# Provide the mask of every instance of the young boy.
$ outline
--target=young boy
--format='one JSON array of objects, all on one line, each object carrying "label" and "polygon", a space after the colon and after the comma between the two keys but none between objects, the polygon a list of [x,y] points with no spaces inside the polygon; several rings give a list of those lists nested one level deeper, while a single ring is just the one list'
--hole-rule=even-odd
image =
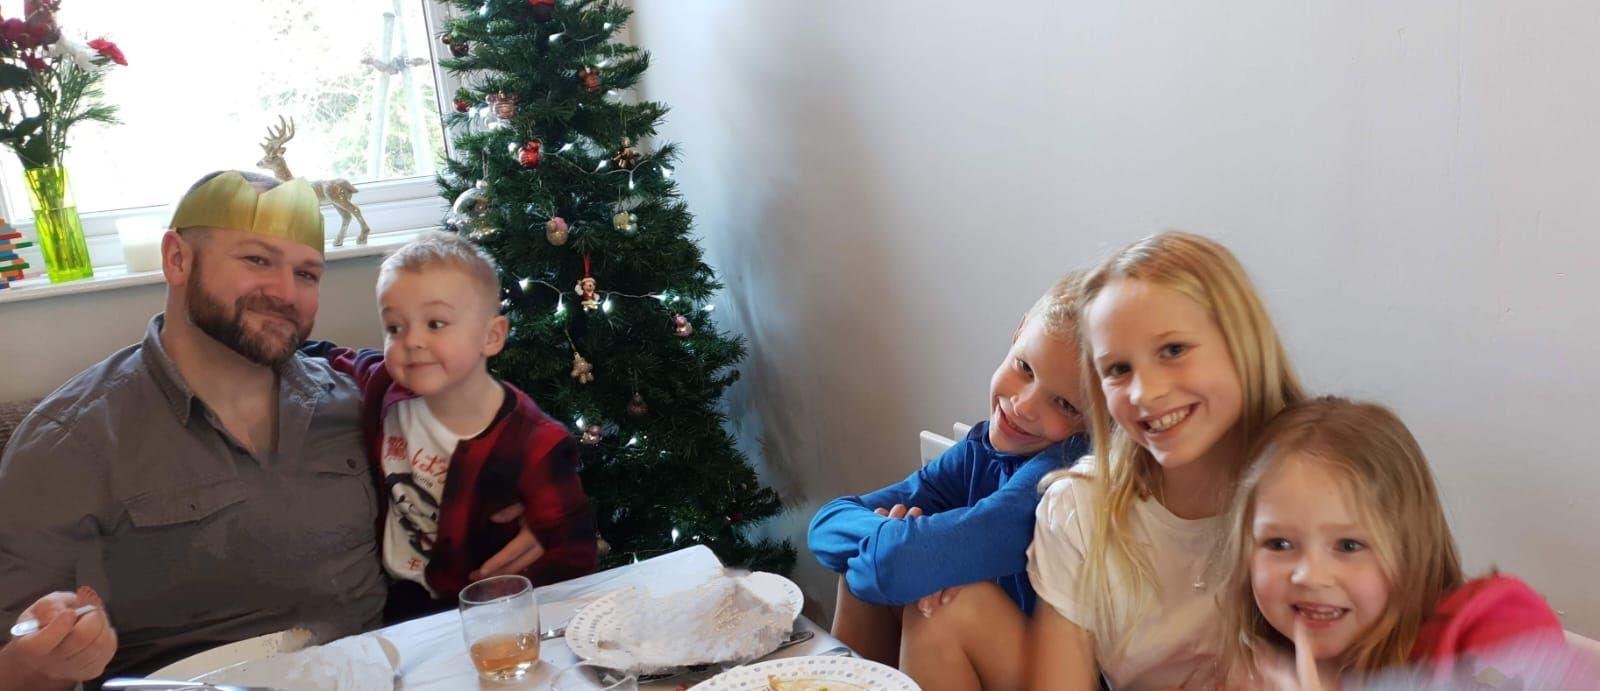
[{"label": "young boy", "polygon": [[1078,274],[1064,277],[1032,306],[1014,333],[1011,347],[990,380],[990,417],[944,454],[904,481],[864,495],[840,497],[821,508],[809,527],[809,547],[823,565],[841,574],[833,635],[867,657],[902,669],[926,688],[1016,688],[1021,685],[1025,632],[1036,599],[1026,574],[1026,550],[1031,539],[1040,480],[1051,471],[1070,465],[1090,450],[1085,428],[1074,310]]},{"label": "young boy", "polygon": [[382,494],[381,557],[393,582],[384,616],[389,623],[452,607],[460,590],[475,577],[472,569],[504,548],[520,526],[499,523],[496,514],[520,503],[524,520],[543,552],[522,574],[540,585],[593,572],[597,558],[594,515],[577,475],[578,447],[566,428],[545,415],[524,392],[489,375],[485,362],[503,348],[509,325],[499,312],[499,279],[494,261],[477,247],[453,234],[429,233],[394,252],[381,265],[376,293],[386,340],[382,352],[311,345],[303,350],[329,358],[337,368],[353,376],[361,387],[363,426]]}]

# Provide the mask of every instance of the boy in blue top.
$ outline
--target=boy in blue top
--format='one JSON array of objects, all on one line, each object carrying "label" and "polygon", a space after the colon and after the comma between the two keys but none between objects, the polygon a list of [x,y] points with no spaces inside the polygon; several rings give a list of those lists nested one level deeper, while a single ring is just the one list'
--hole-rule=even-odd
[{"label": "boy in blue top", "polygon": [[1032,537],[1039,482],[1046,474],[1070,464],[1090,450],[1082,415],[1084,395],[1080,380],[1075,307],[1079,274],[1064,277],[1032,306],[1012,336],[1012,346],[990,380],[990,416],[942,456],[901,482],[861,496],[840,497],[820,509],[809,528],[809,547],[823,565],[841,574],[833,634],[865,657],[900,668],[925,688],[1018,688],[1022,681],[1026,628],[1036,598],[1026,575],[1026,549]]}]

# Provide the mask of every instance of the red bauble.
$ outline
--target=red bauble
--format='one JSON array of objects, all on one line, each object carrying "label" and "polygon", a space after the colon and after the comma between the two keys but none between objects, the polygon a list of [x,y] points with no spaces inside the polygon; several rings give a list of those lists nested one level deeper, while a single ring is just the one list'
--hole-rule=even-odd
[{"label": "red bauble", "polygon": [[543,22],[549,21],[553,17],[555,6],[555,0],[529,0],[532,10],[533,17],[536,21]]},{"label": "red bauble", "polygon": [[458,97],[453,100],[453,105],[457,112],[466,113],[472,108],[472,102],[466,98]]},{"label": "red bauble", "polygon": [[593,92],[601,90],[601,80],[599,70],[592,67],[584,67],[579,70],[577,74],[579,80],[586,90]]},{"label": "red bauble", "polygon": [[727,521],[731,524],[740,524],[744,522],[745,518],[744,514],[741,512],[735,512],[727,516]]},{"label": "red bauble", "polygon": [[535,168],[539,166],[541,158],[541,150],[542,146],[540,140],[534,139],[527,142],[520,150],[518,156],[518,161],[523,167],[530,168]]}]

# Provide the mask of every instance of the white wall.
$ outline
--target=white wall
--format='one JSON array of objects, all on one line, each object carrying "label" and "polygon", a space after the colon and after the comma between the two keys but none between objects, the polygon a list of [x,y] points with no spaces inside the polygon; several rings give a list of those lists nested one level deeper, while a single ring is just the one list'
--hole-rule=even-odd
[{"label": "white wall", "polygon": [[[0,340],[0,401],[42,397],[84,369],[96,363],[118,349],[141,340],[151,317],[164,309],[166,283],[0,304],[0,318],[6,337]],[[318,318],[312,337],[358,347],[376,347],[382,342],[381,325],[377,317],[374,288],[381,255],[330,261],[322,285]]]},{"label": "white wall", "polygon": [[[983,416],[987,378],[1021,312],[1053,278],[1143,234],[1174,227],[1205,232],[1225,241],[1254,274],[1307,382],[1320,391],[1374,398],[1399,410],[1430,453],[1470,569],[1500,568],[1524,576],[1551,599],[1571,629],[1600,636],[1600,598],[1591,573],[1600,553],[1600,475],[1588,402],[1600,388],[1600,231],[1600,6],[1582,2],[1102,2],[1050,0],[987,2],[702,2],[640,2],[634,35],[654,56],[645,94],[674,106],[663,135],[684,144],[680,178],[713,262],[727,283],[721,324],[748,337],[752,353],[730,401],[735,427],[796,506],[776,528],[803,548],[805,522],[822,501],[886,484],[915,467],[915,432]],[[831,611],[834,580],[802,552],[798,580]]]}]

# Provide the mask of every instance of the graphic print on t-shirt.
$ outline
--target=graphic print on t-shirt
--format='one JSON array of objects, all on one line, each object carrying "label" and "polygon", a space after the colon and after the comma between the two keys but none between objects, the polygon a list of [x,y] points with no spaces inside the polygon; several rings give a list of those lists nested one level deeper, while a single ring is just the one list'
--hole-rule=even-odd
[{"label": "graphic print on t-shirt", "polygon": [[386,492],[391,500],[391,511],[395,513],[401,526],[409,536],[409,545],[425,559],[431,559],[439,512],[439,505],[432,495],[417,484],[413,473],[396,472],[385,476],[384,480]]},{"label": "graphic print on t-shirt", "polygon": [[381,465],[388,510],[383,539],[383,559],[386,569],[393,577],[413,581],[426,586],[424,571],[432,554],[437,531],[440,506],[452,456],[462,437],[450,431],[431,413],[423,399],[412,399],[395,403],[385,416],[383,451]]}]

